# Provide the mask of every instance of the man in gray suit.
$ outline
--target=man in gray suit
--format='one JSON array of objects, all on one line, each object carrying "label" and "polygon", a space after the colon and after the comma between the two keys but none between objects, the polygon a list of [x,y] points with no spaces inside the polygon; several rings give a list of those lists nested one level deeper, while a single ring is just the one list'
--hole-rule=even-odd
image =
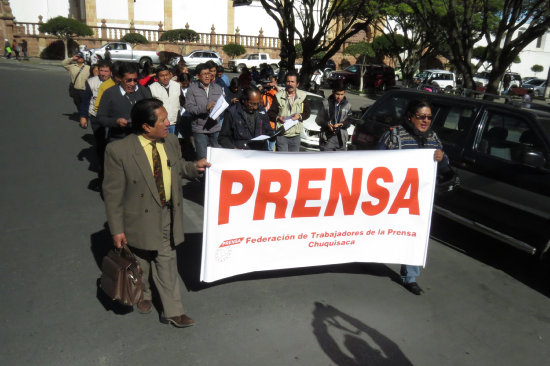
[{"label": "man in gray suit", "polygon": [[193,326],[194,321],[185,314],[182,303],[181,289],[183,284],[177,270],[176,251],[174,247],[184,241],[183,223],[183,201],[181,183],[182,178],[195,178],[210,165],[205,159],[195,162],[187,162],[182,159],[178,140],[176,136],[168,133],[169,123],[166,110],[160,100],[149,98],[137,102],[131,112],[133,133],[122,139],[108,144],[105,155],[105,175],[103,185],[104,198],[109,227],[116,247],[128,244],[132,249],[143,271],[144,299],[136,305],[139,313],[149,313],[152,309],[152,297],[149,279],[150,275],[162,301],[163,311],[160,318],[161,322],[179,327]]}]

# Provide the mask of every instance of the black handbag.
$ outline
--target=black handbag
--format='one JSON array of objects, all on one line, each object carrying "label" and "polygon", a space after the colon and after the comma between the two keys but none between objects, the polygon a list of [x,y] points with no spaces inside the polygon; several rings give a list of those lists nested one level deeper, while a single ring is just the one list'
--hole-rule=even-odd
[{"label": "black handbag", "polygon": [[134,255],[130,250],[127,245],[123,245],[122,248],[110,250],[108,254],[103,258],[102,265],[102,274],[100,280],[100,286],[105,293],[112,299],[117,301],[126,306],[132,306],[143,300],[142,270],[137,261]]}]

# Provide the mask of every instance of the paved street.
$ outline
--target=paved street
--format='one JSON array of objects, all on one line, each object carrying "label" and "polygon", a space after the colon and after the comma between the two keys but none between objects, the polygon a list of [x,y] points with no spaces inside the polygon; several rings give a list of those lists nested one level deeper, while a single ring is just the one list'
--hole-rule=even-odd
[{"label": "paved street", "polygon": [[439,239],[430,241],[427,266],[418,281],[426,293],[415,297],[398,284],[398,265],[366,264],[360,263],[248,274],[211,284],[199,283],[202,221],[202,199],[199,185],[192,182],[184,185],[186,242],[178,248],[179,269],[185,285],[184,303],[188,314],[198,322],[193,328],[179,329],[158,322],[158,303],[152,314],[142,315],[114,305],[97,288],[101,259],[111,245],[105,226],[105,212],[99,193],[93,190],[95,162],[91,131],[80,129],[71,115],[75,109],[67,94],[68,76],[61,66],[21,63],[1,59],[0,63],[2,138],[0,153],[1,178],[0,251],[3,263],[0,267],[0,365],[92,366],[103,365],[260,365],[264,366],[305,365],[369,366],[374,365],[460,366],[469,365],[545,365],[550,358],[550,292],[536,276],[531,259],[496,242],[435,217],[431,233]]}]

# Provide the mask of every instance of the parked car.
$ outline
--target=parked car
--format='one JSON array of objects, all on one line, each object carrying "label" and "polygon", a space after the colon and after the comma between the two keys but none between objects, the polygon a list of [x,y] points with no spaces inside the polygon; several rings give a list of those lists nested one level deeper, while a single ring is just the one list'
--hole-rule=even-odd
[{"label": "parked car", "polygon": [[[308,92],[307,97],[311,110],[311,114],[309,118],[303,121],[303,128],[300,135],[301,139],[301,149],[307,151],[319,151],[319,145],[320,127],[316,122],[318,114],[323,110],[323,98],[318,95]],[[354,130],[354,126],[353,124],[347,129],[349,138],[348,145],[349,146],[351,142],[351,137]]]},{"label": "parked car", "polygon": [[[214,62],[218,65],[223,65],[223,60],[217,52],[208,50],[196,50],[183,57],[185,64],[190,68],[194,68],[198,65],[206,62],[210,60]],[[179,63],[181,57],[177,57],[173,59],[170,62],[173,66]]]},{"label": "parked car", "polygon": [[430,70],[425,70],[418,74],[415,78],[416,84],[431,84],[438,88],[442,90],[449,91],[456,88],[456,75],[453,71],[434,69],[428,69]]},{"label": "parked car", "polygon": [[[522,80],[521,76],[517,73],[513,72],[506,72],[503,78],[503,82],[499,86],[499,90],[502,90],[504,86],[504,81],[508,79],[508,88],[518,88],[522,86]],[[490,72],[488,71],[483,71],[474,75],[473,80],[477,84],[479,91],[484,91],[487,86]]]},{"label": "parked car", "polygon": [[[363,80],[363,87],[366,88],[372,87],[384,91],[395,85],[395,74],[393,68],[385,65],[367,65],[365,74]],[[327,82],[331,88],[338,83],[342,83],[347,88],[358,88],[360,79],[361,65],[355,64],[342,71],[335,71],[330,73]]]},{"label": "parked car", "polygon": [[[246,54],[243,58],[231,60],[228,65],[230,69],[234,72],[240,73],[245,66],[249,69],[255,67],[259,70],[262,64],[267,64],[271,66],[274,71],[278,71],[280,59],[272,59],[268,53],[254,53],[250,54]],[[299,67],[296,64],[295,67]]]},{"label": "parked car", "polygon": [[138,62],[141,67],[148,61],[154,64],[159,64],[159,56],[157,51],[137,50],[132,47],[130,43],[124,42],[109,42],[98,48],[90,49],[85,52],[86,61],[92,65],[96,64],[98,60],[106,58],[106,54],[108,52],[112,61],[119,61]]},{"label": "parked car", "polygon": [[426,99],[432,104],[433,128],[441,140],[452,165],[460,177],[461,185],[451,192],[436,194],[434,205],[435,212],[523,251],[548,261],[545,266],[550,267],[550,113],[524,109],[484,100],[406,90],[391,90],[378,99],[365,113],[357,124],[352,139],[353,147],[359,149],[374,149],[380,137],[390,126],[399,124],[409,101],[413,99]]},{"label": "parked car", "polygon": [[540,97],[544,95],[545,89],[547,85],[547,81],[544,79],[532,79],[527,82],[523,82],[523,88],[527,89],[531,89],[534,91],[534,95],[538,97]]}]

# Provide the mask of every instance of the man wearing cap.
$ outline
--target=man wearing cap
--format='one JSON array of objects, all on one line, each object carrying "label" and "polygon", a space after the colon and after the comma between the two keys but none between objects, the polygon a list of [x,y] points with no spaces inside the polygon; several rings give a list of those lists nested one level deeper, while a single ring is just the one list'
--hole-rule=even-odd
[{"label": "man wearing cap", "polygon": [[[90,68],[85,62],[83,53],[77,52],[72,58],[68,58],[62,61],[62,64],[65,69],[69,71],[70,81],[69,94],[78,110],[81,104],[86,87],[86,82],[90,74]],[[86,124],[82,124],[81,120],[81,127],[86,128]]]}]

